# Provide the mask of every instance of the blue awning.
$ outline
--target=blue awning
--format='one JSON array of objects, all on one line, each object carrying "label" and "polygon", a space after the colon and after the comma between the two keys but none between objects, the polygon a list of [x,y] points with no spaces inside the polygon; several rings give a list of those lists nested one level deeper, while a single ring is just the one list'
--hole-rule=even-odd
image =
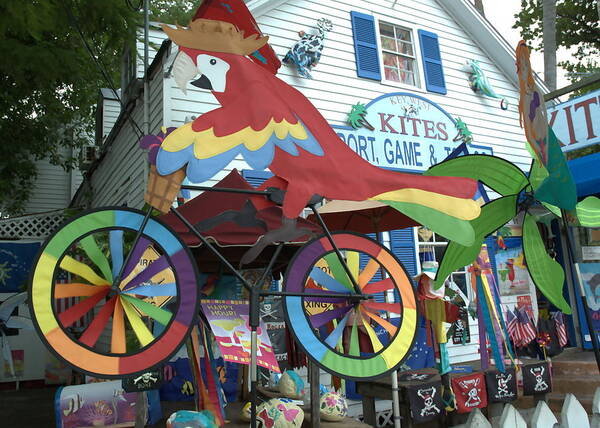
[{"label": "blue awning", "polygon": [[568,166],[576,183],[577,193],[579,197],[600,193],[600,152],[599,152],[568,161]]}]

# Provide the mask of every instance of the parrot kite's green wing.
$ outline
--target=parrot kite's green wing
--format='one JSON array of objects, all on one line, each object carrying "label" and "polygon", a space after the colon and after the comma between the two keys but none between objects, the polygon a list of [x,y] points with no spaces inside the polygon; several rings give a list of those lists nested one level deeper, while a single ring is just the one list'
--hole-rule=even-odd
[{"label": "parrot kite's green wing", "polygon": [[527,176],[515,165],[503,159],[497,157],[486,155],[469,155],[459,157],[444,161],[427,170],[423,175],[465,177],[475,179],[480,181],[490,188],[503,196],[517,194],[528,184]]},{"label": "parrot kite's green wing", "polygon": [[453,241],[449,243],[445,251],[435,279],[435,288],[439,288],[447,277],[453,272],[463,267],[472,263],[477,257],[481,250],[482,243],[485,237],[501,227],[516,215],[516,207],[517,195],[510,195],[492,201],[483,206],[479,217],[470,222],[474,230],[475,236],[473,244],[469,246],[465,246]]},{"label": "parrot kite's green wing", "polygon": [[579,221],[582,226],[591,228],[600,227],[600,200],[599,198],[591,196],[586,198],[582,201],[577,204],[576,209],[577,216]]},{"label": "parrot kite's green wing", "polygon": [[550,302],[561,310],[564,314],[571,314],[571,308],[564,298],[562,292],[565,276],[563,269],[560,264],[551,258],[547,252],[542,239],[536,222],[533,216],[528,213],[526,213],[523,225],[523,248],[528,270],[532,279],[539,290],[547,297]]}]

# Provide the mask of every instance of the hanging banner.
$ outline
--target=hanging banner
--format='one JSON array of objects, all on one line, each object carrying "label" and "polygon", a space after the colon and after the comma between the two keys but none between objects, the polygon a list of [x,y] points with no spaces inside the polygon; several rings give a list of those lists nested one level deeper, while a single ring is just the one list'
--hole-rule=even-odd
[{"label": "hanging banner", "polygon": [[600,115],[600,89],[596,90],[547,109],[549,124],[556,135],[563,145],[562,150],[565,152],[600,143],[600,126],[597,119]]},{"label": "hanging banner", "polygon": [[[586,295],[587,304],[590,309],[590,314],[592,321],[594,331],[600,332],[600,263],[579,263],[578,265]],[[588,335],[587,340],[591,340]]]},{"label": "hanging banner", "polygon": [[551,375],[547,361],[529,365],[522,367],[523,375],[523,395],[537,395],[551,392],[552,388]]},{"label": "hanging banner", "polygon": [[444,404],[442,398],[441,381],[434,382],[407,386],[406,391],[409,401],[413,421],[417,423],[422,423],[430,421],[444,415]]},{"label": "hanging banner", "polygon": [[466,413],[470,412],[475,408],[483,408],[487,406],[487,397],[484,373],[475,373],[470,375],[451,378],[451,387],[454,394],[458,413]]},{"label": "hanging banner", "polygon": [[490,402],[496,403],[503,402],[510,402],[517,399],[517,384],[515,367],[509,368],[503,373],[498,370],[489,371],[485,373],[488,398]]},{"label": "hanging banner", "polygon": [[288,357],[286,343],[286,329],[282,301],[280,297],[274,297],[270,298],[266,298],[262,303],[261,308],[261,318],[265,325],[272,344],[274,353],[279,365],[280,369],[285,370],[291,368],[288,363]]},{"label": "hanging banner", "polygon": [[504,296],[513,295],[525,295],[530,293],[530,277],[528,272],[520,239],[506,240],[507,249],[496,251],[495,256],[496,271],[498,276],[498,283],[500,294]]},{"label": "hanging banner", "polygon": [[40,248],[40,242],[0,241],[0,293],[18,292],[26,290],[29,276],[33,262]]},{"label": "hanging banner", "polygon": [[[249,306],[248,301],[224,300],[201,300],[202,310],[208,321],[224,360],[241,364],[250,364],[251,334],[249,323]],[[274,352],[265,326],[262,320],[257,330],[258,342],[257,364],[272,371],[280,372]]]},{"label": "hanging banner", "polygon": [[452,343],[455,344],[466,344],[471,342],[468,311],[461,309],[460,316],[453,324]]},{"label": "hanging banner", "polygon": [[[341,126],[333,125],[334,130],[343,141],[362,158],[375,165],[383,168],[414,172],[424,171],[443,160],[457,147],[462,143],[462,139],[454,139],[458,132],[455,120],[442,108],[426,98],[409,93],[390,93],[374,99],[365,106],[358,104],[349,115],[348,122],[353,126]],[[492,149],[484,146],[469,149],[469,153],[486,154],[493,154]]]}]

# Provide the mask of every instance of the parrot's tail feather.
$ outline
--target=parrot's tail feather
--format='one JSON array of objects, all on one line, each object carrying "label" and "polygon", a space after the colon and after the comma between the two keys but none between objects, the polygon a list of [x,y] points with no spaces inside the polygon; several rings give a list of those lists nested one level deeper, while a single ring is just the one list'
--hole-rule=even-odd
[{"label": "parrot's tail feather", "polygon": [[469,246],[473,244],[475,236],[473,228],[471,224],[468,220],[455,217],[439,210],[430,207],[420,203],[401,202],[390,200],[380,200],[385,203],[411,218],[420,224],[448,239],[456,242],[464,246]]},{"label": "parrot's tail feather", "polygon": [[457,198],[473,198],[478,189],[477,181],[470,178],[460,177],[432,176],[400,173],[382,169],[380,175],[376,179],[378,182],[376,188],[388,191],[394,191],[398,189],[416,189],[442,195],[451,196]]},{"label": "parrot's tail feather", "polygon": [[453,217],[463,220],[471,220],[479,216],[480,211],[480,207],[478,203],[471,199],[466,199],[418,189],[410,188],[397,190],[380,194],[369,199],[381,201],[388,203],[388,201],[416,204],[439,211]]}]

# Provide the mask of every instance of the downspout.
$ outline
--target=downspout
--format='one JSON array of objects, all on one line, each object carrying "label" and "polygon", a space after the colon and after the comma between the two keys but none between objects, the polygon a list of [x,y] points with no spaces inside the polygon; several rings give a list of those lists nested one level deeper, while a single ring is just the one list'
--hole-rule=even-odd
[{"label": "downspout", "polygon": [[[149,110],[149,77],[148,73],[149,61],[149,0],[144,0],[144,57],[143,62],[144,66],[143,87],[143,131],[145,135],[150,135]],[[146,190],[149,172],[148,157],[146,154],[146,150],[144,150],[143,163],[143,188]]]}]

